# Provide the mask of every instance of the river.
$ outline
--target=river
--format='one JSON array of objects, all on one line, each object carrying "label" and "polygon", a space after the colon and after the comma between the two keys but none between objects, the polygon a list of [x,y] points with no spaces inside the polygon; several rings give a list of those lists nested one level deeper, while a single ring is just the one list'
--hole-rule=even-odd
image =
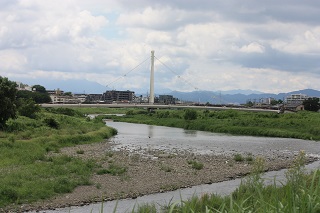
[{"label": "river", "polygon": [[[118,130],[118,135],[109,140],[114,144],[114,150],[128,149],[141,154],[150,154],[149,150],[162,150],[165,152],[193,152],[197,154],[215,154],[232,155],[235,153],[250,153],[255,156],[260,155],[269,158],[276,158],[280,156],[295,155],[301,150],[305,151],[307,155],[320,156],[320,146],[319,142],[295,139],[240,136],[236,136],[198,131],[192,131],[175,128],[118,122],[107,121],[106,124]],[[135,199],[129,199],[93,204],[86,206],[65,208],[65,209],[50,210],[44,211],[48,213],[60,213],[69,212],[74,213],[101,212],[102,207],[104,212],[112,212],[117,205],[117,212],[130,212],[137,205],[145,203],[154,203],[158,206],[181,200],[181,198],[185,200],[195,195],[200,195],[204,193],[214,193],[222,195],[228,195],[238,187],[242,179],[238,179],[207,185],[202,185],[169,192],[143,196]],[[283,181],[285,170],[268,172],[263,176],[267,181],[273,181],[275,176],[278,181]],[[308,165],[308,169],[320,169],[320,162],[318,161]]]}]

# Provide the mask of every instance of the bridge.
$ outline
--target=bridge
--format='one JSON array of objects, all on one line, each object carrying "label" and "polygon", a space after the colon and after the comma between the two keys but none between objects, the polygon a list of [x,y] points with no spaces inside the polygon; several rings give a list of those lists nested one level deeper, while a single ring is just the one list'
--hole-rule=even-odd
[{"label": "bridge", "polygon": [[232,107],[227,107],[209,106],[205,106],[185,105],[171,105],[151,104],[153,105],[147,104],[136,104],[130,103],[132,104],[41,104],[42,107],[63,107],[72,108],[85,107],[83,108],[90,107],[94,107],[99,108],[97,107],[112,108],[131,108],[152,109],[196,109],[217,110],[238,110],[242,111],[261,112],[271,112],[278,113],[278,110],[267,109],[257,108],[252,108]]},{"label": "bridge", "polygon": [[[155,59],[163,65],[166,69],[170,71],[175,75],[182,81],[183,81],[190,86],[196,90],[198,90],[199,89],[190,83],[190,82],[183,78],[177,73],[172,69],[155,56],[155,52],[153,49],[151,52],[151,59],[150,76],[150,80],[149,95],[148,99],[149,105],[153,105],[154,103],[155,94],[154,87],[154,70],[155,64],[154,66],[155,60]],[[140,63],[135,67],[126,73],[108,84],[107,87],[114,83],[123,77],[126,77],[129,73],[133,71],[149,59],[146,59]]]},{"label": "bridge", "polygon": [[[177,74],[158,59],[154,55],[155,50],[151,50],[151,59],[150,82],[150,90],[149,103],[119,103],[105,104],[101,103],[93,104],[65,104],[67,103],[59,104],[41,104],[42,107],[66,107],[70,108],[77,107],[94,107],[117,108],[139,108],[151,110],[160,109],[184,109],[188,108],[195,109],[218,110],[231,110],[229,109],[245,111],[260,112],[274,112],[278,113],[278,110],[269,109],[255,108],[232,107],[226,106],[214,106],[192,105],[182,105],[184,104],[173,105],[155,104],[154,101],[154,64],[155,58],[166,67],[175,74]],[[125,76],[147,60],[141,63],[133,69],[124,75]],[[193,86],[191,83],[184,80],[188,85]],[[180,80],[182,78],[179,76]],[[119,79],[112,82],[113,83]],[[199,88],[194,87],[195,89]]]}]

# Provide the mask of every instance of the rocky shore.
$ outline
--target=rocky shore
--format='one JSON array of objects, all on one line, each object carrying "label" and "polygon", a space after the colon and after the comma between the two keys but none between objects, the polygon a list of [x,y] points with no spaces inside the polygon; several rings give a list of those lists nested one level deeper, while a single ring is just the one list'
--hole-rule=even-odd
[{"label": "rocky shore", "polygon": [[[8,211],[17,212],[38,211],[73,206],[80,206],[102,201],[136,197],[148,194],[156,193],[203,184],[208,184],[242,177],[250,173],[252,169],[254,159],[258,157],[265,159],[265,170],[278,170],[289,167],[293,163],[294,156],[290,155],[269,156],[254,156],[242,154],[240,159],[236,160],[234,156],[218,155],[198,155],[191,153],[166,153],[162,151],[148,150],[142,150],[138,153],[132,153],[125,149],[118,151],[113,151],[111,142],[107,142],[64,148],[58,153],[49,153],[52,155],[60,155],[64,154],[77,157],[84,159],[95,159],[102,167],[97,169],[97,173],[91,177],[91,184],[86,186],[79,186],[71,193],[60,195],[48,200],[40,201],[36,203],[17,206],[5,210]],[[110,172],[110,165],[115,167],[114,173]],[[311,157],[308,161],[314,161]]]}]

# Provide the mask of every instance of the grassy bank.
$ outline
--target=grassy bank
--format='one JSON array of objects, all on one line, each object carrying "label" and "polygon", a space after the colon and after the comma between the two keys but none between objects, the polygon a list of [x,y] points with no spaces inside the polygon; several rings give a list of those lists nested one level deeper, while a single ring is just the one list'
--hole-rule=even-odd
[{"label": "grassy bank", "polygon": [[[304,156],[303,153],[297,158],[295,165],[286,172],[286,182],[282,186],[278,186],[275,184],[267,186],[263,184],[263,180],[260,175],[263,162],[262,158],[257,160],[251,175],[246,178],[239,187],[238,189],[228,196],[220,196],[213,194],[205,194],[200,197],[194,197],[186,201],[181,200],[180,202],[173,203],[166,206],[163,206],[161,212],[168,213],[191,213],[195,212],[202,213],[242,212],[277,212],[281,213],[304,212],[316,213],[320,212],[320,170],[316,171],[311,174],[307,174],[304,170]],[[155,204],[148,204],[137,207],[135,212],[139,213],[148,212],[160,212],[157,209]]]},{"label": "grassy bank", "polygon": [[191,120],[185,119],[186,110],[157,110],[153,113],[149,113],[145,110],[131,110],[126,112],[127,116],[113,118],[117,121],[140,123],[181,128],[193,130],[197,130],[231,134],[240,135],[262,136],[271,137],[296,138],[311,140],[320,140],[320,113],[318,113],[303,111],[296,113],[277,114],[272,112],[248,112],[232,110],[217,111],[201,110],[196,110],[196,119]]},{"label": "grassy bank", "polygon": [[81,114],[69,109],[51,109],[43,110],[37,114],[35,119],[20,116],[14,120],[8,120],[6,131],[0,131],[0,209],[8,205],[13,204],[27,203],[48,198],[60,193],[64,193],[72,191],[76,186],[90,184],[89,178],[96,168],[96,162],[80,160],[79,158],[64,156],[59,157],[48,155],[49,152],[59,152],[60,148],[79,144],[99,142],[116,134],[116,130],[106,127],[100,120],[90,120],[85,118]]}]

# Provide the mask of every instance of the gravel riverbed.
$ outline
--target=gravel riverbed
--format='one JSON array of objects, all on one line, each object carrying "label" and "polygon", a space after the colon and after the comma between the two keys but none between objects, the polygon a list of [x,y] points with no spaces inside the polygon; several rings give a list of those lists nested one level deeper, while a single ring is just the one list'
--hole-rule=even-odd
[{"label": "gravel riverbed", "polygon": [[[199,155],[187,152],[173,153],[168,153],[157,150],[142,150],[138,153],[133,153],[124,148],[118,151],[113,151],[111,142],[108,141],[100,143],[64,148],[58,153],[50,153],[50,155],[60,155],[64,154],[77,157],[84,159],[93,159],[100,163],[103,168],[107,168],[111,164],[117,165],[127,170],[121,175],[101,174],[103,175],[94,174],[91,178],[91,185],[78,187],[71,193],[60,195],[47,200],[40,201],[32,204],[24,204],[11,210],[13,212],[17,212],[38,211],[73,206],[80,206],[102,201],[136,197],[148,194],[163,192],[203,184],[208,184],[233,179],[247,175],[251,170],[253,165],[251,159],[260,156],[253,156],[242,154],[245,160],[241,161],[235,161],[233,156],[223,155]],[[265,160],[265,171],[278,170],[292,166],[294,156],[287,154],[269,157],[267,152],[266,155],[262,156]],[[191,162],[196,162],[203,165],[203,168],[194,169]],[[310,157],[309,161],[315,160]],[[7,208],[6,211],[11,211]]]}]

